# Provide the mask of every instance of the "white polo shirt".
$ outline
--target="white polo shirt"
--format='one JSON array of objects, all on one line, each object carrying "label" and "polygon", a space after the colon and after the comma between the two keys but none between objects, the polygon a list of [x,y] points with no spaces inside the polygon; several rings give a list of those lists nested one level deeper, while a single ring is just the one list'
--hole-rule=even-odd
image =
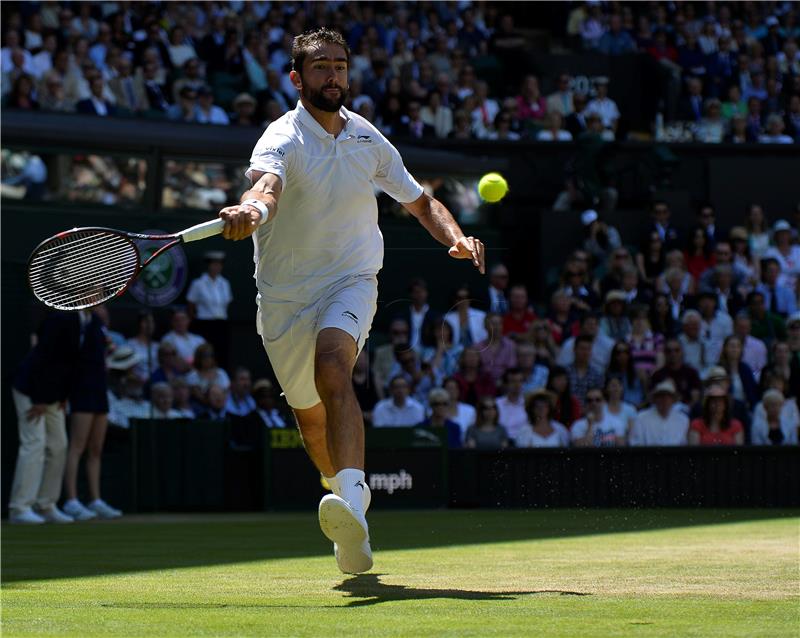
[{"label": "white polo shirt", "polygon": [[419,198],[423,190],[405,168],[399,153],[385,137],[366,119],[341,107],[340,114],[347,122],[338,137],[328,134],[299,101],[296,108],[270,124],[255,146],[246,175],[251,178],[253,171],[272,173],[280,177],[282,184],[278,215],[254,233],[257,288],[263,297],[296,301],[311,301],[332,284],[349,276],[365,274],[374,275],[381,269],[383,260],[383,239],[378,226],[378,211],[374,188],[378,187],[400,203],[412,202]]},{"label": "white polo shirt", "polygon": [[373,410],[373,427],[412,427],[421,423],[425,417],[425,412],[421,403],[411,397],[407,398],[403,406],[398,407],[391,397],[382,400],[377,403]]},{"label": "white polo shirt", "polygon": [[230,285],[227,279],[220,275],[213,279],[208,273],[204,274],[191,282],[187,296],[187,300],[196,306],[198,320],[216,320],[227,319],[227,308],[233,299]]}]

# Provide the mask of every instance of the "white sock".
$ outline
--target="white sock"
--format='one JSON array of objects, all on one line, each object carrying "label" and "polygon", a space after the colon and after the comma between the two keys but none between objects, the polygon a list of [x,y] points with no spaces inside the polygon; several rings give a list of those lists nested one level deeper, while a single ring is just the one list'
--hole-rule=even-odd
[{"label": "white sock", "polygon": [[329,477],[323,475],[323,477],[330,487],[332,492],[337,496],[341,496],[340,492],[340,488],[339,481],[337,476]]},{"label": "white sock", "polygon": [[335,478],[338,483],[340,491],[338,495],[350,504],[353,509],[363,515],[364,493],[366,485],[364,471],[353,468],[345,468],[337,473]]}]

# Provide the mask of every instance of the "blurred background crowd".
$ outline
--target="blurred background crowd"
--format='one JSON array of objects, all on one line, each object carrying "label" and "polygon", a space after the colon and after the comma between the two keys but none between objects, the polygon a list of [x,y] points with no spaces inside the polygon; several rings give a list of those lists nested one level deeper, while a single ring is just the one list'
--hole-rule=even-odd
[{"label": "blurred background crowd", "polygon": [[[796,2],[677,3],[569,2],[540,4],[525,11],[504,2],[333,2],[38,2],[4,3],[2,37],[2,100],[5,108],[172,120],[178,122],[264,127],[292,108],[298,96],[288,77],[292,36],[317,26],[333,26],[345,35],[352,50],[350,107],[392,137],[567,141],[590,135],[720,143],[795,143],[800,141],[800,27]],[[652,59],[657,79],[638,90],[655,93],[657,115],[643,127],[631,127],[632,113],[619,112],[613,85],[602,75],[580,83],[560,68],[531,73],[538,50],[588,56],[646,56]]]}]

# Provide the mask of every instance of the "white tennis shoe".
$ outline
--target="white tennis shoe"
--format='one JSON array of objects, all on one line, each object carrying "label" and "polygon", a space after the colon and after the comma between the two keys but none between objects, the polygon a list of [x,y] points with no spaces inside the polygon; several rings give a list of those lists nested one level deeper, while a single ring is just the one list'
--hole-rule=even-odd
[{"label": "white tennis shoe", "polygon": [[93,511],[87,508],[76,499],[67,500],[62,507],[63,512],[67,515],[71,517],[76,521],[84,521],[91,520],[97,517],[97,514]]},{"label": "white tennis shoe", "polygon": [[12,512],[9,517],[9,523],[17,525],[35,525],[42,524],[46,522],[45,518],[34,512],[32,508],[28,507],[18,511]]},{"label": "white tennis shoe", "polygon": [[39,514],[47,523],[66,524],[74,523],[74,518],[61,511],[57,506],[54,505],[47,509],[40,510]]},{"label": "white tennis shoe", "polygon": [[[334,552],[339,569],[344,573],[355,574],[366,572],[373,567],[373,561],[369,538],[368,526],[364,515],[356,511],[343,499],[333,494],[328,494],[322,498],[319,507],[319,516],[320,526],[323,532],[334,544]],[[365,504],[368,504],[367,495],[369,491],[365,490]]]},{"label": "white tennis shoe", "polygon": [[122,516],[122,512],[119,510],[110,506],[106,502],[101,499],[97,499],[88,505],[88,509],[95,513],[100,519],[114,519]]}]

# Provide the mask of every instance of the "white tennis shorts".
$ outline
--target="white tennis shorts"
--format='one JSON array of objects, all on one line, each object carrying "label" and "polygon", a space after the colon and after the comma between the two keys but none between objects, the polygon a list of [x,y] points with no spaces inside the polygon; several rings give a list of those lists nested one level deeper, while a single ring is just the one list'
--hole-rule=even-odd
[{"label": "white tennis shorts", "polygon": [[367,339],[377,306],[377,279],[375,275],[358,275],[346,279],[323,291],[317,301],[309,303],[270,298],[264,293],[258,293],[257,329],[278,381],[290,406],[296,409],[308,409],[321,401],[315,385],[314,365],[317,335],[323,329],[332,327],[341,329],[351,335],[356,342],[358,351],[362,349]]}]

